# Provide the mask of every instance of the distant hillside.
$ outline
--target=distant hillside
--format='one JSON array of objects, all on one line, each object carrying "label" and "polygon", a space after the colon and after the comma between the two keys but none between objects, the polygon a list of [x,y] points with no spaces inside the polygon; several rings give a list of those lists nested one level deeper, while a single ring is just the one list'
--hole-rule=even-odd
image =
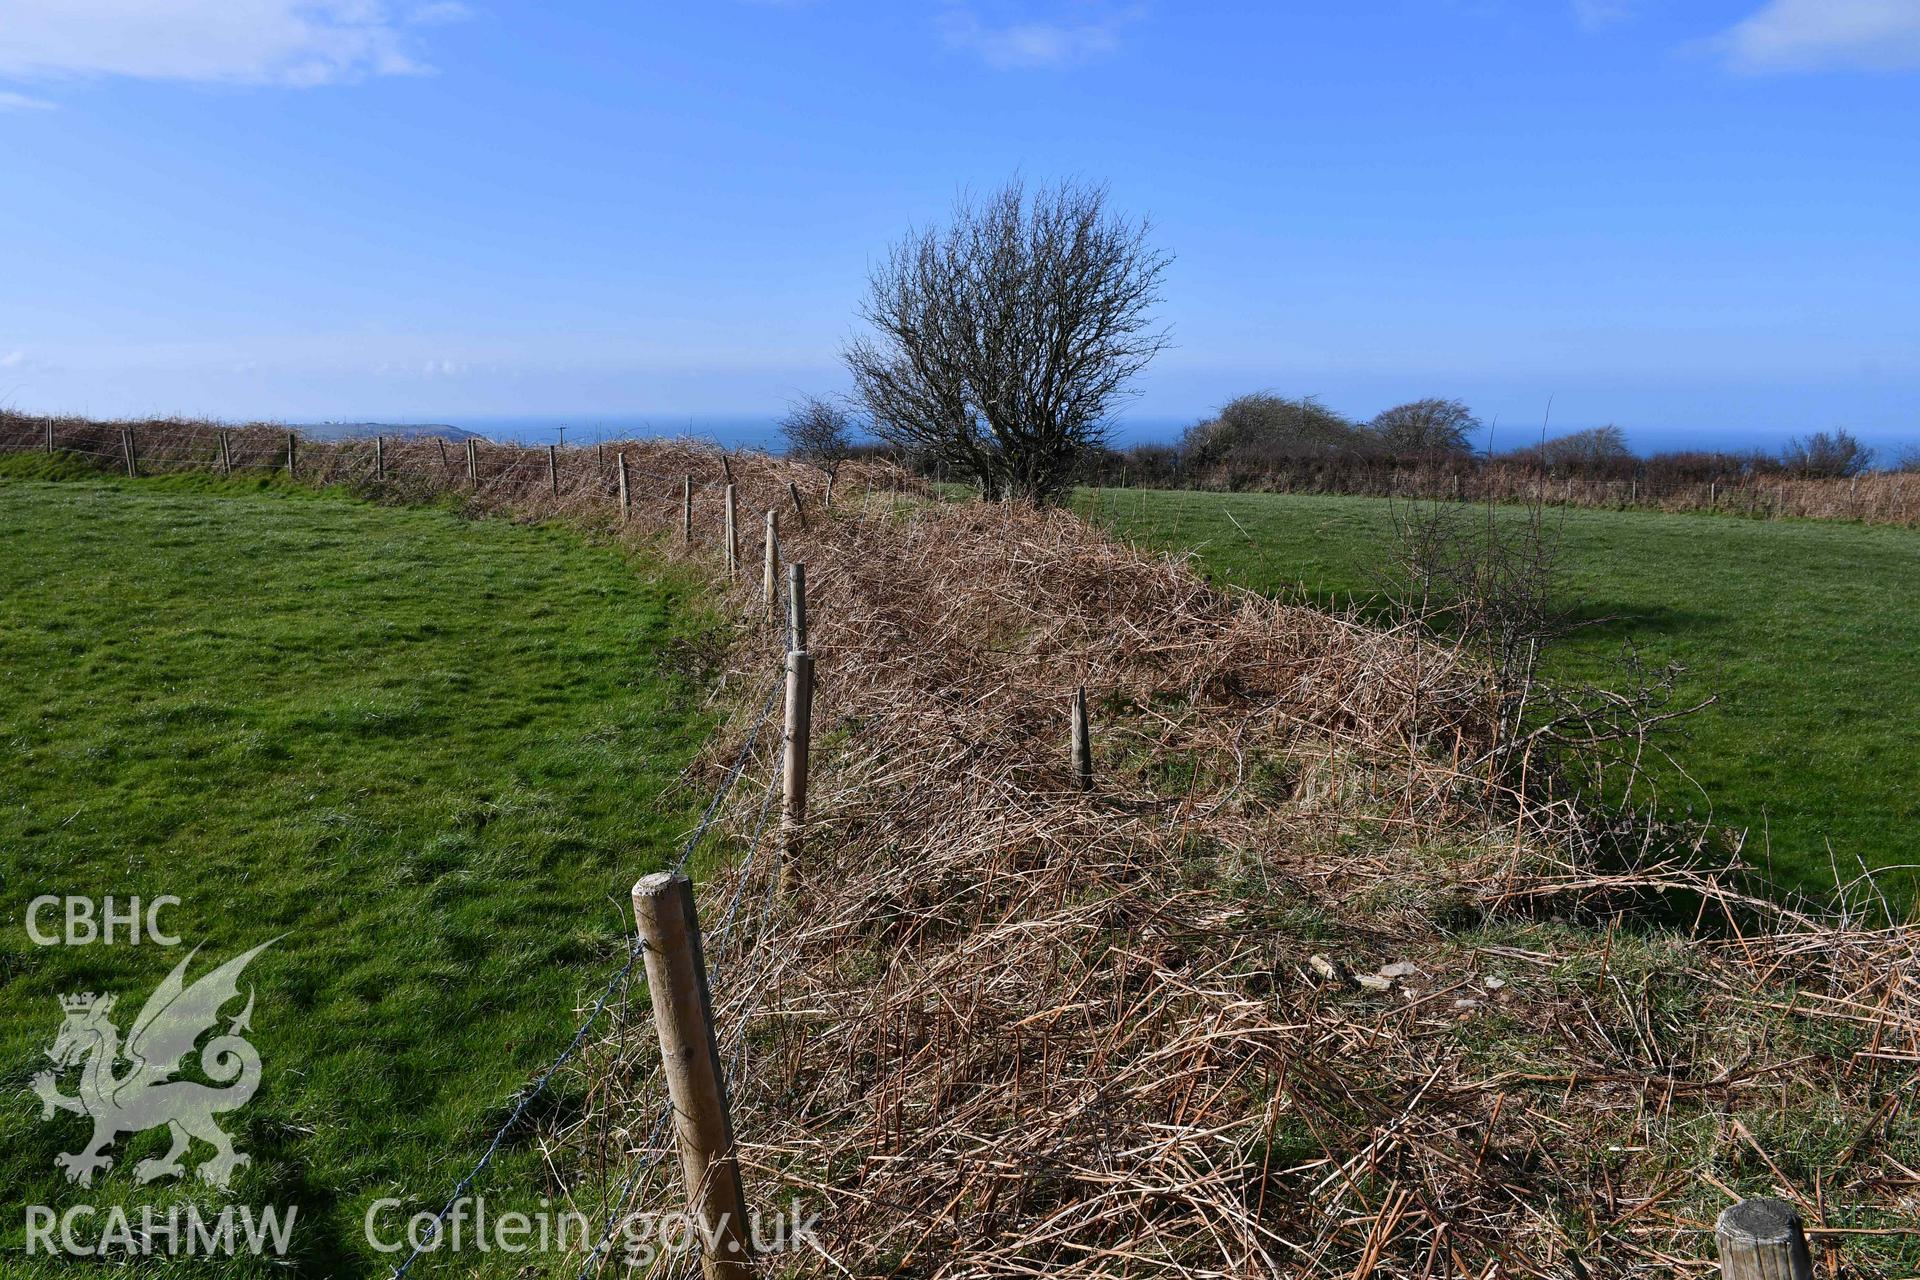
[{"label": "distant hillside", "polygon": [[396,424],[363,422],[349,423],[314,423],[288,424],[290,428],[316,439],[337,439],[370,438],[377,435],[413,438],[441,437],[449,440],[486,439],[478,433],[447,424]]}]

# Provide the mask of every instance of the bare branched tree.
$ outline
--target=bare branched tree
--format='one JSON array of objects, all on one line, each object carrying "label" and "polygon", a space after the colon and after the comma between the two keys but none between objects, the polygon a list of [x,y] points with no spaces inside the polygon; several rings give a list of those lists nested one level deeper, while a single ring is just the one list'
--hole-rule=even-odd
[{"label": "bare branched tree", "polygon": [[849,345],[843,356],[879,436],[975,484],[984,496],[1053,501],[1064,492],[1083,453],[1105,441],[1107,412],[1130,380],[1166,345],[1167,333],[1153,326],[1149,315],[1171,256],[1148,245],[1149,226],[1109,214],[1105,188],[1066,183],[1029,193],[1017,180],[980,204],[963,198],[949,228],[911,232],[872,270],[862,316],[876,332]]},{"label": "bare branched tree", "polygon": [[1467,453],[1471,448],[1470,433],[1478,430],[1481,424],[1464,403],[1458,400],[1428,398],[1388,408],[1376,416],[1369,425],[1383,447],[1390,453],[1402,456]]},{"label": "bare branched tree", "polygon": [[788,444],[788,455],[817,467],[832,479],[852,454],[855,445],[853,420],[845,410],[833,402],[817,396],[806,396],[793,403],[778,425]]}]

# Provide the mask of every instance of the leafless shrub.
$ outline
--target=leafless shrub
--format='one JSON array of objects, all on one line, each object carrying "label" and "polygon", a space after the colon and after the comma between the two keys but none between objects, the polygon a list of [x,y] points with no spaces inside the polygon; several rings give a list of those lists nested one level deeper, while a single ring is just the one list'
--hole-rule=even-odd
[{"label": "leafless shrub", "polygon": [[817,467],[832,479],[855,450],[855,435],[852,417],[837,404],[818,396],[807,396],[792,405],[778,426],[788,445],[788,456]]},{"label": "leafless shrub", "polygon": [[1871,467],[1874,452],[1845,430],[1841,429],[1830,432],[1815,432],[1806,437],[1791,439],[1783,451],[1782,462],[1787,471],[1797,476],[1813,478],[1850,478],[1866,472]]},{"label": "leafless shrub", "polygon": [[1402,457],[1464,453],[1472,448],[1471,434],[1482,425],[1464,403],[1459,400],[1428,398],[1395,406],[1380,413],[1369,423],[1369,428],[1385,452]]}]

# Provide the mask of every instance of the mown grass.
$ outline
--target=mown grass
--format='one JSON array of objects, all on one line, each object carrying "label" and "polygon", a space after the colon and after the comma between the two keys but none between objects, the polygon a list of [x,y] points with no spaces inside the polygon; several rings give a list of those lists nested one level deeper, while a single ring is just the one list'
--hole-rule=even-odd
[{"label": "mown grass", "polygon": [[[119,1143],[114,1170],[90,1191],[66,1184],[53,1160],[86,1142],[87,1122],[65,1113],[44,1124],[29,1086],[62,1020],[57,996],[78,990],[116,993],[121,1030],[184,951],[151,946],[36,947],[24,931],[27,903],[38,894],[182,899],[161,922],[201,951],[193,974],[278,937],[247,973],[258,999],[251,1038],[265,1064],[260,1094],[226,1124],[253,1163],[236,1177],[232,1203],[298,1205],[294,1273],[312,1276],[384,1275],[394,1263],[362,1242],[361,1216],[380,1195],[436,1206],[478,1156],[510,1097],[567,1042],[581,1005],[625,956],[627,886],[668,859],[698,800],[673,786],[708,729],[696,677],[674,660],[716,624],[687,583],[559,530],[466,520],[448,509],[388,508],[259,481],[75,479],[50,460],[14,459],[0,476],[0,738],[0,1094],[0,1176],[12,1205],[228,1203],[192,1183],[135,1188],[132,1165],[165,1149],[161,1132]],[[0,1222],[7,1274],[68,1274],[72,1264],[22,1261],[23,1215],[11,1208]],[[481,1190],[538,1187],[538,1158],[512,1143]],[[194,1261],[180,1274],[289,1274],[285,1266]]]},{"label": "mown grass", "polygon": [[[1669,771],[1662,780],[1665,809],[1748,831],[1748,856],[1768,864],[1784,887],[1821,894],[1866,866],[1889,869],[1880,878],[1897,908],[1914,900],[1913,864],[1920,809],[1920,681],[1920,533],[1848,524],[1592,510],[1551,510],[1548,522],[1560,530],[1569,603],[1585,624],[1548,656],[1549,673],[1562,679],[1618,684],[1625,644],[1650,663],[1684,663],[1683,694],[1718,696],[1719,703],[1689,720],[1672,749],[1697,787]],[[1376,603],[1394,527],[1392,505],[1384,499],[1127,490],[1079,494],[1078,505],[1122,535],[1160,549],[1191,550],[1217,581],[1332,605]],[[1500,508],[1496,518],[1518,522],[1522,509]]]}]

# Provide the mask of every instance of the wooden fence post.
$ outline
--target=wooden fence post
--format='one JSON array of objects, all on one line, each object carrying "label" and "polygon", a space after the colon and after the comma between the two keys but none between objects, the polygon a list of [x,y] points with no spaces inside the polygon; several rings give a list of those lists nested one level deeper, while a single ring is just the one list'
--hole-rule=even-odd
[{"label": "wooden fence post", "polygon": [[1080,685],[1076,690],[1072,704],[1071,725],[1071,743],[1073,764],[1079,787],[1083,790],[1091,790],[1093,783],[1093,766],[1085,687]]},{"label": "wooden fence post", "polygon": [[443,472],[451,469],[450,460],[447,453],[445,436],[436,435],[434,438],[437,446],[440,460],[442,462]]},{"label": "wooden fence post", "polygon": [[1774,1198],[1752,1198],[1729,1207],[1718,1216],[1716,1231],[1723,1280],[1813,1280],[1813,1268],[1800,1216],[1793,1205]]},{"label": "wooden fence post", "polygon": [[826,477],[824,504],[825,508],[830,511],[833,505],[834,475],[829,471]]},{"label": "wooden fence post", "polygon": [[218,434],[220,453],[220,459],[223,476],[230,477],[232,472],[230,449],[230,433],[223,428]]},{"label": "wooden fence post", "polygon": [[548,445],[547,450],[547,457],[549,477],[550,497],[557,499],[558,494],[557,473],[557,454],[555,445]]},{"label": "wooden fence post", "polygon": [[790,479],[787,485],[799,525],[803,532],[807,531],[809,527],[804,511],[800,493],[795,482]]},{"label": "wooden fence post", "polygon": [[729,459],[727,454],[723,452],[720,459],[723,472],[723,482],[728,485],[734,484],[734,478],[732,473]]},{"label": "wooden fence post", "polygon": [[706,1280],[747,1280],[752,1275],[749,1227],[722,1067],[712,1021],[711,999],[691,880],[677,872],[659,872],[640,879],[632,889],[633,904],[644,952],[647,978],[690,1211],[708,1245],[702,1259]]},{"label": "wooden fence post", "polygon": [[797,561],[789,564],[789,651],[808,651],[805,563]]},{"label": "wooden fence post", "polygon": [[287,435],[287,472],[290,479],[297,476],[297,441],[294,433],[290,432]]},{"label": "wooden fence post", "polygon": [[475,441],[469,437],[465,442],[467,476],[471,488],[477,490],[478,473],[477,458],[477,447]]},{"label": "wooden fence post", "polygon": [[622,524],[629,520],[631,508],[628,471],[624,449],[617,454],[616,461],[618,493]]},{"label": "wooden fence post", "polygon": [[692,495],[693,489],[691,476],[686,474],[683,478],[682,509],[682,524],[683,546],[692,546],[693,528],[693,504]]},{"label": "wooden fence post", "polygon": [[52,417],[48,416],[45,421],[45,452],[50,455],[55,452],[54,437],[54,423]]},{"label": "wooden fence post", "polygon": [[781,816],[782,837],[786,857],[792,858],[801,851],[806,816],[811,718],[814,683],[813,659],[809,652],[793,649],[786,656],[786,689]]},{"label": "wooden fence post", "polygon": [[123,450],[126,472],[129,477],[137,477],[138,473],[134,440],[134,429],[130,426],[123,428],[122,435]]},{"label": "wooden fence post", "polygon": [[771,509],[766,512],[763,575],[763,600],[766,607],[768,620],[772,621],[775,616],[777,600],[778,546],[778,524],[777,511]]},{"label": "wooden fence post", "polygon": [[724,492],[724,532],[726,569],[730,582],[738,577],[738,541],[736,499],[736,489],[732,483],[727,483]]},{"label": "wooden fence post", "polygon": [[376,434],[374,441],[375,475],[376,480],[384,481],[386,477],[383,436]]}]

